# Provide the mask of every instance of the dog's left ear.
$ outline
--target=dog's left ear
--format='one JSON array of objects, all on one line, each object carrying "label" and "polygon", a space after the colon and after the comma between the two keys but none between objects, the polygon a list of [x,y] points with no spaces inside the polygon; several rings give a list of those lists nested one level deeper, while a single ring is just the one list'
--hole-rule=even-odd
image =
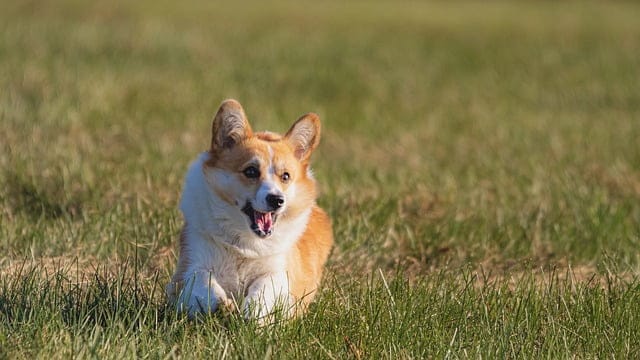
[{"label": "dog's left ear", "polygon": [[292,126],[285,135],[285,140],[287,140],[294,150],[294,154],[298,160],[303,161],[307,160],[319,143],[321,129],[319,116],[314,113],[308,113],[299,118]]},{"label": "dog's left ear", "polygon": [[247,119],[244,111],[241,105],[238,101],[231,99],[223,101],[213,121],[212,129],[211,152],[215,153],[223,149],[230,148],[245,139],[252,136],[252,131]]}]

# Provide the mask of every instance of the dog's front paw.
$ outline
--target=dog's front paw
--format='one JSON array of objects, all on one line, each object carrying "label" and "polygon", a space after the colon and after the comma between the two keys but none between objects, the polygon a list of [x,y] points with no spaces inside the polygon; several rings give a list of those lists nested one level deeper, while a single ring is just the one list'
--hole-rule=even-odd
[{"label": "dog's front paw", "polygon": [[288,282],[285,274],[277,274],[257,279],[250,287],[246,298],[243,305],[243,314],[246,319],[257,319],[260,323],[271,322],[271,318],[275,319],[279,315],[285,318],[290,316],[291,303],[288,288]]},{"label": "dog's front paw", "polygon": [[240,311],[237,303],[234,299],[230,298],[225,298],[220,301],[219,306],[219,311],[226,315],[229,314],[237,313]]},{"label": "dog's front paw", "polygon": [[264,297],[246,298],[243,307],[243,314],[246,319],[250,320],[255,319],[262,325],[272,323],[279,319],[285,319],[291,317],[291,303],[287,294],[280,294],[279,296],[266,298]]},{"label": "dog's front paw", "polygon": [[219,308],[219,300],[214,296],[193,294],[182,291],[173,303],[177,312],[180,313],[186,313],[191,319],[199,314],[213,313]]},{"label": "dog's front paw", "polygon": [[245,319],[258,319],[265,318],[271,311],[271,305],[263,300],[265,299],[246,298],[244,302],[242,314],[243,313]]},{"label": "dog's front paw", "polygon": [[[224,291],[210,275],[198,273],[195,273],[181,284],[179,293],[174,303],[178,312],[186,312],[191,318],[198,314],[211,313],[215,312],[220,306],[225,306],[228,300]],[[177,291],[176,285],[171,290]]]},{"label": "dog's front paw", "polygon": [[215,312],[218,308],[219,303],[217,298],[210,296],[206,297],[200,296],[193,296],[189,304],[189,314],[194,315],[198,313],[211,313]]}]

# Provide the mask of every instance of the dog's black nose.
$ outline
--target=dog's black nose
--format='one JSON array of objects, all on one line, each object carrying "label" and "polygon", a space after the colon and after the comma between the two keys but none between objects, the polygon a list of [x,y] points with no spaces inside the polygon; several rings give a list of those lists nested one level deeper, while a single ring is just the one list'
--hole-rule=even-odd
[{"label": "dog's black nose", "polygon": [[269,194],[266,197],[266,201],[269,206],[274,209],[278,209],[282,207],[285,203],[285,199],[283,195]]}]

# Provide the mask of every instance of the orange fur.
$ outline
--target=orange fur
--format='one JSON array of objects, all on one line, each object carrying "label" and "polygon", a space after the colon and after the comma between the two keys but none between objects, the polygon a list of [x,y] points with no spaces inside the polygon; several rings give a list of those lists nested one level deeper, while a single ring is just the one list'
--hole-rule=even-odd
[{"label": "orange fur", "polygon": [[289,276],[290,286],[290,292],[304,309],[314,298],[322,277],[324,264],[325,263],[333,244],[333,237],[330,219],[322,209],[315,205],[305,232],[288,255],[287,272]]},{"label": "orange fur", "polygon": [[[331,221],[325,212],[316,205],[316,184],[309,169],[311,155],[320,141],[320,120],[316,114],[307,114],[298,119],[284,136],[270,132],[253,132],[240,104],[234,100],[226,100],[213,119],[211,149],[192,165],[187,175],[181,208],[185,216],[185,225],[180,236],[180,255],[176,271],[166,291],[171,302],[182,302],[190,312],[204,299],[215,299],[204,308],[213,310],[220,304],[229,304],[231,299],[246,297],[262,306],[259,316],[272,309],[274,299],[259,300],[260,291],[269,291],[269,281],[287,294],[282,294],[276,290],[272,297],[285,295],[297,304],[294,314],[299,314],[311,302],[322,279],[323,269],[333,244]],[[265,209],[264,201],[274,194],[282,195],[283,208]],[[259,230],[255,229],[257,216],[270,212],[269,219],[273,218],[273,233],[261,219]],[[195,296],[181,294],[182,289],[189,280]],[[245,170],[250,167],[258,171],[257,176],[247,176]]]}]

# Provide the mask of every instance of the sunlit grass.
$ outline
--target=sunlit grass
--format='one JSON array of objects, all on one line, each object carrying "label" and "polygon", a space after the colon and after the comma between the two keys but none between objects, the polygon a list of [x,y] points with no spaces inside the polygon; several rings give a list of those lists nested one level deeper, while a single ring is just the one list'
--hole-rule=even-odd
[{"label": "sunlit grass", "polygon": [[[445,3],[333,2],[220,5],[195,1],[180,4],[150,3],[17,2],[0,5],[0,266],[0,357],[202,357],[206,356],[327,358],[470,357],[638,357],[638,273],[640,237],[640,25],[635,4],[567,3]],[[315,110],[323,120],[323,141],[313,160],[322,191],[319,202],[333,218],[336,241],[321,296],[305,318],[262,331],[239,319],[217,317],[194,323],[165,310],[162,289],[175,264],[175,242],[182,222],[176,206],[188,162],[209,145],[210,121],[221,100],[232,97],[242,102],[254,127],[283,132],[300,114]]]}]

